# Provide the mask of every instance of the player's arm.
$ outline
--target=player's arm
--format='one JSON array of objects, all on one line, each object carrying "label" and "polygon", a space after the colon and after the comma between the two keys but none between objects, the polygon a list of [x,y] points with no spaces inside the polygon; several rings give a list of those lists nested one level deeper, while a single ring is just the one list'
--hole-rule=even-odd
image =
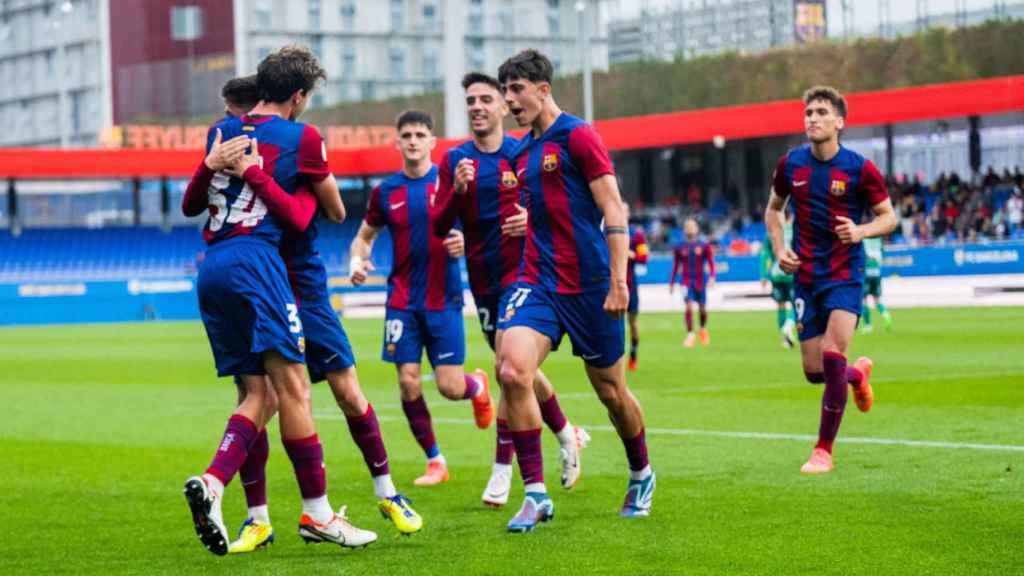
[{"label": "player's arm", "polygon": [[871,222],[858,225],[848,218],[840,216],[836,219],[840,222],[835,231],[841,242],[845,244],[857,243],[866,238],[873,238],[887,235],[894,231],[898,223],[896,215],[883,178],[875,166],[870,160],[865,160],[861,175],[860,193],[865,196],[875,217]]},{"label": "player's arm", "polygon": [[785,212],[790,194],[790,184],[785,175],[785,165],[788,155],[784,155],[780,160],[773,175],[771,190],[764,217],[769,240],[772,246],[772,250],[777,259],[781,269],[789,274],[796,272],[800,264],[799,258],[785,243]]},{"label": "player's arm", "polygon": [[453,177],[450,167],[450,158],[447,151],[439,164],[438,177],[438,186],[435,199],[430,207],[433,212],[433,232],[435,236],[443,238],[448,236],[449,231],[454,227],[461,208],[462,194],[455,194]]},{"label": "player's arm", "polygon": [[621,197],[611,160],[606,148],[595,130],[590,125],[583,125],[573,130],[568,139],[568,145],[570,156],[588,183],[592,196],[603,214],[606,240],[609,252],[610,278],[610,288],[604,304],[604,311],[616,317],[623,315],[628,307],[629,295],[627,279],[628,251],[629,247],[628,224],[623,210]]},{"label": "player's arm", "polygon": [[714,257],[714,249],[711,244],[707,244],[705,250],[705,256],[709,272],[709,278],[708,285],[709,287],[716,282],[716,271]]},{"label": "player's arm", "polygon": [[629,297],[626,274],[628,261],[628,226],[622,206],[616,178],[610,173],[590,182],[590,189],[597,204],[604,216],[606,240],[609,252],[610,276],[610,285],[604,308],[607,313],[617,316],[627,311]]},{"label": "player's arm", "polygon": [[311,222],[317,206],[317,198],[304,186],[297,187],[295,195],[287,193],[261,168],[256,139],[252,139],[252,144],[249,149],[237,162],[225,169],[228,174],[243,179],[256,196],[260,198],[271,212],[291,228],[301,232],[305,230]]},{"label": "player's arm", "polygon": [[635,243],[635,248],[632,252],[634,253],[633,257],[636,262],[640,264],[647,264],[649,257],[649,248],[646,242],[646,238],[643,232],[638,230],[636,234],[637,241]]},{"label": "player's arm", "polygon": [[182,211],[185,216],[191,217],[200,215],[207,209],[209,201],[208,192],[215,174],[237,160],[241,156],[248,144],[248,137],[242,135],[223,143],[221,130],[217,128],[208,134],[208,154],[197,168],[188,185],[182,203]]},{"label": "player's arm", "polygon": [[670,279],[669,288],[670,293],[672,293],[676,281],[677,275],[680,271],[682,264],[682,260],[679,249],[677,248],[673,250],[673,262],[672,271]]},{"label": "player's arm", "polygon": [[365,217],[350,246],[349,274],[353,285],[359,286],[364,283],[368,274],[374,267],[370,261],[370,256],[374,242],[379,233],[388,222],[387,213],[383,208],[380,197],[381,193],[380,186],[376,186],[371,193]]},{"label": "player's arm", "polygon": [[326,147],[318,130],[310,125],[305,125],[302,134],[296,159],[298,172],[302,175],[317,198],[320,206],[329,220],[339,223],[345,220],[346,213],[337,182],[330,170],[327,161]]}]

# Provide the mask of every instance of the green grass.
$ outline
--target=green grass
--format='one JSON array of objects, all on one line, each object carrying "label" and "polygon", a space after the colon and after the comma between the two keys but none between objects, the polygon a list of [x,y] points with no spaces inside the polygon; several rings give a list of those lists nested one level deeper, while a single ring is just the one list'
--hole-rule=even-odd
[{"label": "green grass", "polygon": [[[584,452],[584,476],[576,492],[558,489],[556,443],[545,433],[547,471],[556,504],[557,519],[526,536],[503,532],[522,492],[516,482],[510,510],[486,510],[478,501],[489,472],[495,437],[469,425],[469,405],[442,401],[434,389],[427,394],[453,478],[447,485],[426,489],[412,487],[411,480],[423,470],[423,457],[402,418],[393,368],[378,361],[381,320],[348,321],[364,388],[380,414],[395,479],[426,519],[425,530],[403,539],[375,512],[370,479],[326,388],[314,389],[319,432],[326,448],[331,503],[348,505],[353,522],[380,532],[382,541],[363,551],[304,545],[293,531],[301,506],[290,466],[273,430],[269,467],[270,504],[279,542],[267,551],[240,557],[214,558],[196,540],[181,490],[183,479],[206,468],[235,397],[230,380],[216,380],[206,338],[200,323],[13,328],[0,330],[0,400],[7,409],[0,423],[0,573],[147,574],[669,574],[1007,574],[1024,567],[1024,452],[842,442],[843,436],[1024,446],[1024,308],[896,310],[896,332],[856,337],[851,357],[866,353],[875,359],[876,408],[865,416],[850,404],[836,449],[837,472],[824,477],[804,477],[797,472],[812,447],[808,441],[694,434],[685,430],[815,435],[821,389],[804,383],[797,353],[778,347],[772,313],[712,313],[712,347],[682,350],[679,315],[643,315],[640,370],[628,377],[646,412],[650,455],[659,479],[652,518],[636,522],[616,518],[626,483],[624,453],[568,344],[545,364],[572,422],[594,426],[592,446]],[[246,511],[238,482],[229,486],[224,508],[229,530],[236,530]],[[468,318],[469,365],[489,367],[493,359]]]}]

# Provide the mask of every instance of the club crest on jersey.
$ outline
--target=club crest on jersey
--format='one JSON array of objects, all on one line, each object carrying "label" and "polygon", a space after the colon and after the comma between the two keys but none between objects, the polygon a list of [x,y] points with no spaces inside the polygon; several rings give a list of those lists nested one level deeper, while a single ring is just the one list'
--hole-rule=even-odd
[{"label": "club crest on jersey", "polygon": [[388,343],[386,346],[386,350],[388,355],[392,356],[395,354],[396,350],[396,344],[392,343]]},{"label": "club crest on jersey", "polygon": [[299,337],[297,340],[297,344],[300,350],[300,352],[304,353],[305,351],[306,346],[305,345],[305,341],[304,337]]},{"label": "club crest on jersey", "polygon": [[836,196],[843,196],[846,192],[846,182],[841,180],[836,180],[831,183],[830,191],[831,195]]},{"label": "club crest on jersey", "polygon": [[542,167],[544,171],[549,172],[553,172],[558,168],[559,160],[557,153],[544,154],[543,160]]},{"label": "club crest on jersey", "polygon": [[514,172],[510,171],[502,171],[502,185],[507,188],[513,188],[518,185],[518,180]]}]

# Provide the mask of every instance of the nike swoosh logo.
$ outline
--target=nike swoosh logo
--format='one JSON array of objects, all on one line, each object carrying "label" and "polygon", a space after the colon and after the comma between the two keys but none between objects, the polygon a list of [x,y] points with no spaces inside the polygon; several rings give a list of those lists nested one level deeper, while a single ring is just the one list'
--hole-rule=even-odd
[{"label": "nike swoosh logo", "polygon": [[807,181],[793,181],[793,186],[798,186],[796,187],[802,186],[807,184]]},{"label": "nike swoosh logo", "polygon": [[508,495],[508,490],[500,492],[497,493],[493,492],[488,492],[488,496],[495,499],[504,497],[507,493]]},{"label": "nike swoosh logo", "polygon": [[397,210],[406,204],[403,200],[403,202],[392,204],[390,204],[390,209],[393,210]]},{"label": "nike swoosh logo", "polygon": [[517,179],[518,178],[522,178],[526,171],[525,169],[521,169],[516,172]]},{"label": "nike swoosh logo", "polygon": [[513,441],[507,440],[503,440],[500,439],[499,438],[498,443],[502,445],[506,445],[513,444]]},{"label": "nike swoosh logo", "polygon": [[388,460],[386,457],[385,460],[381,462],[373,462],[373,467],[376,468],[380,468],[387,464]]},{"label": "nike swoosh logo", "polygon": [[437,359],[445,359],[454,356],[454,352],[450,352],[448,353],[439,354]]},{"label": "nike swoosh logo", "polygon": [[589,355],[591,356],[585,355],[580,356],[585,360],[592,360],[600,357],[602,355],[598,354],[594,354],[596,355]]},{"label": "nike swoosh logo", "polygon": [[338,355],[337,353],[334,354],[324,360],[324,363],[328,363],[332,361],[339,356]]}]

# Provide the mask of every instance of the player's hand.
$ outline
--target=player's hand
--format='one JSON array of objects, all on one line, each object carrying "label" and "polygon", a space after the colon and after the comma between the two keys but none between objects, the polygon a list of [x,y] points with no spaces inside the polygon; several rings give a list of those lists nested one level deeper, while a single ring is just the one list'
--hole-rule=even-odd
[{"label": "player's hand", "polygon": [[257,139],[251,139],[249,148],[236,161],[225,168],[225,172],[235,177],[242,178],[247,169],[253,166],[261,167],[261,160],[258,152]]},{"label": "player's hand", "polygon": [[506,219],[502,226],[502,234],[509,237],[522,237],[526,235],[528,224],[528,211],[520,205],[516,203],[517,214],[513,215]]},{"label": "player's hand", "polygon": [[792,274],[797,271],[801,263],[797,255],[791,249],[787,248],[780,256],[778,262],[781,269],[788,274]]},{"label": "player's hand", "polygon": [[351,283],[355,286],[362,286],[365,282],[369,272],[374,270],[375,268],[369,260],[365,260],[355,257],[350,262],[350,277]]},{"label": "player's hand", "polygon": [[626,281],[612,281],[603,306],[605,312],[614,318],[621,318],[628,308],[629,300],[629,293]]},{"label": "player's hand", "polygon": [[448,253],[451,258],[457,258],[462,257],[465,253],[464,234],[459,230],[453,228],[449,233],[443,243],[444,247],[447,249]]},{"label": "player's hand", "polygon": [[864,233],[862,229],[849,218],[841,216],[836,217],[840,224],[835,228],[835,232],[843,244],[855,244],[861,242],[864,237]]},{"label": "player's hand", "polygon": [[204,161],[207,167],[212,171],[217,172],[223,170],[228,166],[234,163],[244,154],[245,150],[249,143],[249,139],[246,135],[241,135],[224,142],[222,140],[222,131],[218,128],[215,134],[215,138],[210,150]]},{"label": "player's hand", "polygon": [[715,286],[716,281],[714,277],[711,277],[706,284],[705,289],[710,289]]},{"label": "player's hand", "polygon": [[457,165],[455,173],[455,192],[459,194],[465,194],[468,188],[469,182],[475,181],[475,166],[473,160],[464,157]]}]

